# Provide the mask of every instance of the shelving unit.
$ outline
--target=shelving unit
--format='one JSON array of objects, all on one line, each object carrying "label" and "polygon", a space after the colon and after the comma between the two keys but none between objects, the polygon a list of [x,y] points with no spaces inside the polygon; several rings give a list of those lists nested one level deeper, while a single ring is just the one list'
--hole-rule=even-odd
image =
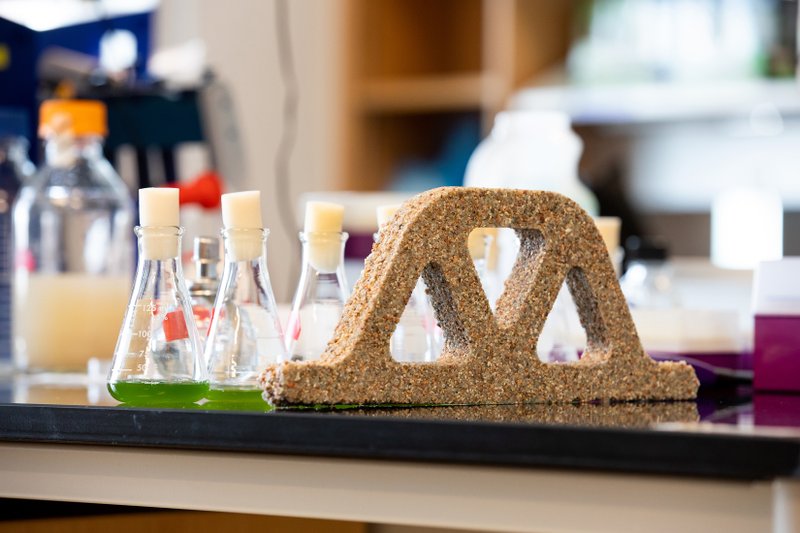
[{"label": "shelving unit", "polygon": [[364,81],[361,86],[359,102],[361,113],[404,113],[429,111],[434,112],[446,110],[469,110],[478,108],[483,105],[485,77],[480,73],[467,73],[463,74],[449,74],[398,79],[380,79]]},{"label": "shelving unit", "polygon": [[795,117],[800,115],[800,89],[794,79],[760,79],[712,82],[704,84],[646,83],[600,86],[574,86],[567,83],[564,74],[551,78],[557,83],[544,85],[535,83],[517,92],[509,102],[509,108],[524,110],[557,109],[569,114],[574,124],[581,126],[606,125],[629,125],[656,124],[717,119],[729,119],[748,115],[760,106],[768,105],[784,117]]},{"label": "shelving unit", "polygon": [[502,108],[513,90],[539,72],[564,59],[569,41],[574,3],[546,0],[349,0],[347,22],[347,88],[343,105],[346,152],[336,185],[341,189],[380,190],[388,186],[399,168],[410,161],[435,160],[449,138],[469,120],[472,130],[486,132],[491,125],[494,114]]}]

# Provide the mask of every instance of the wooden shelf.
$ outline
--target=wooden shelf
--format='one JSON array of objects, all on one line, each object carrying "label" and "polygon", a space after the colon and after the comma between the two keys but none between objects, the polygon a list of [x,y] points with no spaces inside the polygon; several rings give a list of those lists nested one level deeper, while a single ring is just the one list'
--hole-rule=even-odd
[{"label": "wooden shelf", "polygon": [[533,86],[519,90],[510,101],[510,108],[524,110],[556,109],[569,114],[573,123],[579,125],[626,125],[653,124],[695,120],[727,119],[744,115],[764,103],[771,105],[783,116],[800,116],[800,97],[795,79],[760,79],[736,81],[701,83],[662,83],[648,82],[624,85],[568,85],[564,76],[551,78],[561,84]]},{"label": "wooden shelf", "polygon": [[483,73],[452,74],[421,77],[371,80],[363,82],[360,88],[360,96],[357,101],[362,111],[379,113],[408,112],[475,110],[482,108],[490,99],[496,98],[497,90],[493,91],[491,80]]},{"label": "wooden shelf", "polygon": [[345,150],[336,186],[341,189],[364,190],[381,190],[390,184],[398,171],[410,162],[431,161],[441,156],[443,148],[463,122],[465,113],[478,122],[487,134],[495,114],[504,107],[507,98],[523,81],[564,58],[569,44],[571,21],[575,11],[574,1],[531,0],[347,0],[349,12],[344,33],[348,38],[346,60],[347,69],[343,127]]},{"label": "wooden shelf", "polygon": [[483,0],[355,0],[353,37],[358,41],[353,53],[357,54],[357,75],[366,79],[396,77],[435,76],[445,73],[476,72],[482,70],[482,20]]}]

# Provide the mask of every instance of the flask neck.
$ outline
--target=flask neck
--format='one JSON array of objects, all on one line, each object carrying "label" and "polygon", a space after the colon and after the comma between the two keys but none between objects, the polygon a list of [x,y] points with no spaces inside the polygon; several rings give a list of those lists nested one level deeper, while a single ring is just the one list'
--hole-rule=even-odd
[{"label": "flask neck", "polygon": [[226,306],[233,302],[237,304],[248,305],[257,304],[262,305],[275,306],[267,264],[266,243],[269,231],[261,228],[247,229],[240,229],[226,229],[222,231],[225,257],[216,304]]},{"label": "flask neck", "polygon": [[266,263],[266,244],[269,233],[269,230],[262,228],[224,228],[221,233],[223,237],[225,261],[227,263],[237,263],[246,262],[252,264],[256,264],[260,262]]},{"label": "flask neck", "polygon": [[319,274],[334,274],[343,270],[345,244],[349,236],[346,232],[301,232],[299,236],[303,251],[303,271],[310,270]]},{"label": "flask neck", "polygon": [[85,160],[88,162],[98,161],[103,159],[103,137],[95,135],[76,136],[69,134],[57,134],[47,138],[45,144],[45,161],[48,166],[59,168],[65,168],[73,166],[80,160]]},{"label": "flask neck", "polygon": [[266,255],[266,241],[269,233],[268,229],[256,228],[248,229],[236,228],[222,229],[225,258],[220,286],[222,292],[234,291],[235,299],[242,299],[256,302],[259,298],[258,293],[269,286]]},{"label": "flask neck", "polygon": [[307,302],[317,300],[336,300],[343,303],[347,296],[347,285],[343,267],[344,247],[348,236],[347,232],[300,232],[300,239],[303,246],[303,257],[301,273],[296,302],[303,301]]},{"label": "flask neck", "polygon": [[182,227],[174,226],[138,226],[134,229],[138,239],[139,261],[167,261],[174,260],[180,267],[180,261],[181,239],[184,231]]}]

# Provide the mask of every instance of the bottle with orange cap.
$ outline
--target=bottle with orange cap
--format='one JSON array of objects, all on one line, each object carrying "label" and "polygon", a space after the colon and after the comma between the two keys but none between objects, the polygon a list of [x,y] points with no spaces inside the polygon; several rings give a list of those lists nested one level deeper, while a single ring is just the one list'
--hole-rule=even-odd
[{"label": "bottle with orange cap", "polygon": [[106,360],[113,355],[119,323],[125,311],[133,269],[133,244],[131,238],[133,219],[133,203],[126,186],[103,155],[102,144],[107,131],[106,107],[102,102],[85,100],[50,100],[43,103],[40,109],[39,136],[44,140],[45,160],[41,168],[21,189],[13,209],[15,261],[13,318],[15,363],[18,368],[33,371],[85,371],[88,360],[95,358]]}]

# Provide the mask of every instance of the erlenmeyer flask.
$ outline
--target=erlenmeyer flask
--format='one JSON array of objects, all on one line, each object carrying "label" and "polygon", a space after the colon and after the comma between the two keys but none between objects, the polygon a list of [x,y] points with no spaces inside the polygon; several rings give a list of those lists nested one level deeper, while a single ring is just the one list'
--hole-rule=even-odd
[{"label": "erlenmeyer flask", "polygon": [[207,398],[211,400],[238,401],[261,398],[261,390],[258,386],[258,377],[267,365],[276,363],[284,359],[285,350],[281,326],[267,268],[266,253],[266,242],[269,231],[261,228],[229,228],[223,230],[225,261],[220,289],[215,302],[212,321],[206,343],[206,354],[210,384]]},{"label": "erlenmeyer flask", "polygon": [[293,300],[291,313],[285,334],[285,342],[289,359],[297,361],[317,360],[324,351],[341,316],[348,292],[344,269],[344,246],[349,234],[342,231],[344,207],[338,204],[326,202],[307,202],[305,215],[304,230],[299,236],[302,246],[302,266],[300,280]]},{"label": "erlenmeyer flask", "polygon": [[[135,229],[138,238],[139,256],[134,286],[117,343],[108,382],[108,390],[114,398],[123,402],[181,403],[195,401],[204,397],[208,389],[208,381],[188,292],[183,277],[180,259],[180,242],[183,229],[178,226],[148,225],[152,221],[178,221],[177,189],[145,189],[140,192],[140,217],[143,225]],[[175,216],[167,216],[173,208]],[[169,197],[165,203],[162,197]]]},{"label": "erlenmeyer flask", "polygon": [[317,360],[324,351],[341,316],[348,293],[343,264],[344,246],[349,234],[345,232],[301,232],[299,236],[303,249],[303,257],[301,275],[294,298],[286,333],[286,346],[290,359],[296,361]]}]

